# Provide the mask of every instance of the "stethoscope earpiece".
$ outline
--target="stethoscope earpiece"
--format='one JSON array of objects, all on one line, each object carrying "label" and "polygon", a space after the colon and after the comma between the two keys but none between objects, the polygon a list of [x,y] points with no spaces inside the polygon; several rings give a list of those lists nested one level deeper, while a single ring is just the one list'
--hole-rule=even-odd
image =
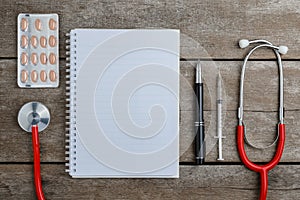
[{"label": "stethoscope earpiece", "polygon": [[279,46],[279,50],[278,48],[279,53],[284,55],[285,54],[288,52],[288,47],[286,46]]},{"label": "stethoscope earpiece", "polygon": [[241,39],[239,42],[239,46],[240,48],[244,48],[248,47],[250,43],[249,40],[245,39]]},{"label": "stethoscope earpiece", "polygon": [[[245,57],[241,72],[240,85],[240,97],[238,111],[238,117],[239,123],[237,127],[237,145],[240,158],[246,167],[253,171],[260,173],[261,179],[261,183],[260,200],[265,200],[267,196],[268,180],[268,172],[276,166],[279,162],[283,152],[285,139],[285,127],[283,117],[284,119],[283,96],[283,70],[281,58],[280,54],[286,54],[289,48],[285,46],[275,46],[268,41],[264,40],[256,40],[250,41],[245,39],[241,39],[239,43],[240,48],[244,48],[248,46],[252,43],[264,43],[252,48]],[[244,80],[246,68],[246,64],[249,58],[253,52],[260,48],[272,48],[277,58],[279,75],[279,108],[278,112],[279,117],[279,121],[277,125],[277,136],[275,141],[270,145],[268,147],[275,145],[277,141],[277,147],[276,152],[273,158],[269,163],[261,165],[253,163],[254,162],[250,161],[246,154],[245,147],[244,148],[245,142],[249,145],[255,148],[264,149],[251,144],[247,139],[246,132],[246,128],[243,121],[243,102],[244,84]]]},{"label": "stethoscope earpiece", "polygon": [[243,49],[244,48],[248,47],[250,45],[248,44],[255,43],[265,43],[271,46],[268,47],[278,50],[279,53],[283,55],[287,53],[288,51],[288,47],[286,46],[278,46],[280,47],[274,46],[269,42],[265,40],[256,40],[250,41],[246,39],[241,39],[239,42],[239,47]]}]

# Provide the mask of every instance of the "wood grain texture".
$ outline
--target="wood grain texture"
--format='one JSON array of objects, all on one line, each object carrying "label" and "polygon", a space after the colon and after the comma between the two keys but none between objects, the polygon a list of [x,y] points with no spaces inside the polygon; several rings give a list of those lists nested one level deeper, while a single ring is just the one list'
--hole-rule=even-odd
[{"label": "wood grain texture", "polygon": [[[0,148],[1,154],[0,162],[19,162],[32,160],[31,136],[22,130],[18,125],[17,118],[19,109],[26,103],[32,101],[37,101],[41,102],[47,106],[51,113],[51,121],[49,127],[40,134],[41,150],[42,161],[62,161],[64,156],[64,146],[65,112],[65,70],[60,70],[60,87],[52,89],[24,89],[18,88],[16,79],[17,71],[16,60],[0,60],[0,72],[1,76],[0,83],[2,86],[0,90]],[[62,67],[64,63],[60,63]]]},{"label": "wood grain texture", "polygon": [[[244,91],[244,121],[247,126],[247,132],[252,142],[260,146],[266,146],[272,142],[276,133],[276,125],[278,122],[278,74],[277,66],[275,62],[258,61],[252,61],[247,64]],[[227,137],[224,141],[223,151],[226,161],[230,161],[234,162],[239,161],[236,146],[236,140],[237,110],[239,98],[239,84],[242,61],[206,61],[202,62],[205,90],[205,97],[204,95],[205,110],[210,111],[216,110],[216,78],[219,71],[223,80],[223,106],[225,116],[223,132]],[[283,62],[284,70],[284,106],[286,111],[285,118],[287,133],[285,152],[282,159],[283,162],[297,162],[299,150],[298,145],[294,142],[298,131],[300,91],[298,85],[300,85],[300,71],[297,67],[297,62],[290,61],[288,62]],[[193,89],[195,74],[195,68],[196,62],[181,62],[181,98],[180,102],[181,116],[181,161],[189,161],[193,159],[193,146],[190,145],[195,135],[190,133],[194,133],[194,125],[193,127],[195,104],[195,95]],[[215,112],[207,112],[205,117],[206,127],[206,135],[208,156],[206,161],[216,161],[217,156],[217,149],[216,140],[213,138],[216,134],[216,116]],[[255,150],[248,148],[249,153],[249,157],[255,161],[266,161],[271,159],[274,152],[274,148],[269,150]]]},{"label": "wood grain texture", "polygon": [[[277,114],[273,112],[245,112],[245,121],[248,138],[250,142],[261,147],[269,145],[273,142],[276,136],[277,118]],[[300,138],[298,131],[300,115],[300,111],[287,111],[285,120],[286,128],[286,137],[285,146],[281,162],[299,162],[300,158],[300,153],[299,142]],[[189,111],[181,111],[180,134],[180,144],[181,162],[189,162],[194,160],[193,139],[195,134],[193,121],[193,112]],[[236,127],[238,123],[236,116],[236,112],[232,111],[228,111],[224,117],[223,135],[227,137],[223,141],[223,156],[226,162],[240,162],[237,150],[236,141]],[[206,144],[207,154],[206,162],[217,162],[218,155],[217,146],[217,141],[214,137],[216,134],[216,112],[205,111]],[[255,149],[245,144],[245,148],[249,159],[255,162],[268,162],[273,157],[275,150],[275,146],[264,150]]]},{"label": "wood grain texture", "polygon": [[[62,1],[34,0],[1,0],[0,43],[0,181],[0,199],[36,199],[34,193],[32,164],[18,164],[13,162],[32,162],[31,137],[20,129],[16,120],[19,109],[24,103],[34,100],[43,102],[50,110],[52,118],[49,128],[40,134],[41,150],[43,186],[47,199],[207,199],[221,200],[247,199],[258,199],[259,191],[259,176],[241,166],[236,148],[236,112],[239,95],[239,80],[242,61],[229,61],[233,59],[242,60],[247,51],[237,48],[238,40],[242,38],[271,40],[275,45],[288,45],[289,51],[282,59],[300,59],[300,51],[298,47],[300,26],[300,1],[294,0],[281,1],[269,0],[250,1],[242,0],[218,0],[214,1],[204,0],[129,0],[86,0]],[[228,61],[203,61],[205,85],[205,118],[208,150],[207,161],[211,162],[203,166],[180,165],[180,179],[72,179],[64,171],[64,161],[65,83],[64,62],[60,61],[60,87],[55,89],[19,89],[16,83],[16,71],[17,15],[22,12],[35,13],[58,13],[60,18],[60,57],[65,58],[65,33],[74,28],[105,28],[109,29],[128,28],[163,28],[180,29],[180,55],[181,59],[194,60],[199,58],[214,59],[223,59]],[[277,167],[269,173],[269,188],[268,199],[300,199],[299,181],[300,167],[300,141],[299,134],[300,120],[299,92],[300,78],[299,61],[284,61],[284,89],[286,115],[285,119],[287,137],[282,162],[290,162]],[[276,133],[278,80],[276,66],[274,62],[256,61],[248,64],[245,85],[245,121],[250,140],[259,145],[265,145],[271,143]],[[194,161],[193,147],[195,104],[193,88],[195,62],[181,62],[180,105],[180,161],[184,163]],[[217,153],[217,141],[213,137],[216,133],[216,107],[215,102],[216,78],[219,68],[222,75],[226,108],[224,115],[224,130],[223,151],[225,163],[216,163]],[[259,162],[267,161],[273,156],[274,148],[261,151],[250,148],[246,144],[246,150],[250,159]],[[259,59],[276,59],[271,50],[259,50],[250,58]]]},{"label": "wood grain texture", "polygon": [[[106,0],[99,1],[95,0],[84,1],[78,0],[72,1],[64,0],[58,1],[38,0],[2,0],[0,16],[1,18],[0,57],[16,57],[16,49],[17,15],[22,12],[35,13],[58,13],[60,18],[60,55],[64,57],[65,36],[63,35],[71,29],[78,28],[110,28],[114,29],[121,28],[165,28],[180,29],[181,33],[181,58],[223,58],[227,59],[234,58],[241,59],[245,55],[246,51],[238,48],[237,44],[239,39],[243,38],[256,39],[267,39],[277,45],[287,45],[290,49],[289,53],[284,58],[300,59],[300,51],[295,44],[299,43],[298,34],[300,30],[299,19],[300,21],[300,2],[296,0],[280,1],[271,0],[273,1],[264,0],[256,1],[236,0],[232,1],[226,0],[220,0],[214,1],[206,0],[202,1],[194,0],[178,0],[174,1],[170,0],[161,1],[157,0],[151,1],[132,0],[128,1]],[[260,51],[253,56],[256,58],[275,58],[271,51]]]},{"label": "wood grain texture", "polygon": [[[64,171],[64,165],[49,164],[45,164],[41,166],[45,197],[48,199],[137,199],[199,199],[232,200],[236,199],[247,200],[258,199],[259,191],[259,175],[246,169],[245,167],[237,165],[215,166],[180,166],[180,179],[72,179]],[[32,165],[0,165],[0,195],[2,199],[35,199],[32,174]],[[278,166],[269,173],[269,184],[268,199],[276,200],[289,199],[300,199],[300,187],[299,182],[300,166],[296,165],[290,166]]]},{"label": "wood grain texture", "polygon": [[[247,63],[246,70],[244,88],[244,110],[253,111],[278,111],[278,106],[279,84],[277,64],[275,61],[251,61]],[[202,61],[203,76],[205,88],[204,89],[205,94],[204,105],[204,110],[216,110],[217,75],[220,72],[222,79],[224,109],[232,111],[237,109],[239,101],[239,93],[240,77],[243,61]],[[300,83],[300,70],[298,62],[294,61],[283,61],[284,87],[284,104],[285,110],[300,110],[300,91],[299,87]],[[195,95],[193,90],[195,79],[195,69],[196,63],[191,61],[187,61],[185,62],[181,62],[181,75],[180,90],[181,96],[180,109],[186,111],[190,111],[195,109]]]},{"label": "wood grain texture", "polygon": [[[61,67],[60,76],[60,88],[46,90],[40,89],[21,89],[16,86],[16,60],[0,60],[0,71],[1,75],[0,84],[7,86],[0,89],[0,119],[0,158],[0,162],[25,162],[32,161],[31,137],[20,129],[16,121],[18,112],[21,106],[25,103],[33,100],[40,101],[49,107],[52,116],[50,126],[40,135],[42,159],[43,162],[64,162],[64,149],[65,97],[65,93],[63,62],[60,63]],[[246,94],[245,108],[249,108],[249,112],[245,112],[245,121],[250,140],[259,145],[263,145],[270,144],[276,132],[277,113],[272,111],[275,107],[271,103],[276,105],[277,99],[276,89],[271,89],[269,97],[257,99],[256,95]],[[239,75],[238,70],[240,62],[220,62],[213,62],[220,68],[224,81],[224,86],[226,90],[226,94],[227,112],[224,112],[224,126],[223,130],[224,134],[227,138],[224,141],[224,156],[227,162],[239,162],[235,140],[237,120],[236,116],[236,112],[238,89],[236,86]],[[296,108],[299,101],[299,93],[298,89],[293,89],[298,82],[297,74],[300,74],[295,62],[285,62],[285,80],[287,83],[285,95],[286,104],[289,111],[286,112],[287,136],[285,149],[282,160],[284,162],[300,162],[300,138],[297,130],[300,125],[300,113]],[[194,73],[193,69],[194,63],[185,62],[181,62],[181,74],[183,78],[181,82],[180,125],[180,153],[182,162],[190,162],[194,160],[193,148],[194,128],[194,103],[192,98],[193,92],[192,88]],[[215,162],[217,157],[217,140],[213,138],[216,133],[216,114],[213,107],[209,106],[206,109],[205,116],[207,139],[208,162]],[[262,66],[253,71],[249,70],[249,75],[254,80],[250,82],[259,88],[263,88],[260,79],[267,83],[271,81],[271,86],[275,88],[277,84],[277,80],[274,74],[276,70],[269,70],[268,67],[275,67],[269,62],[259,62],[249,62],[250,70],[252,63],[257,64],[254,66]],[[260,162],[269,160],[273,155],[274,149],[270,149],[263,151],[246,148],[250,158]],[[215,104],[210,98],[206,98],[204,103]],[[211,72],[205,68],[205,73],[214,75],[215,71]],[[204,67],[211,66],[210,62],[203,62]],[[257,93],[264,94],[264,90],[261,91],[258,89]],[[214,80],[207,77],[208,81]],[[252,76],[252,74],[258,74],[258,76]],[[251,88],[247,88],[248,91],[251,92]],[[205,97],[211,97],[208,93]],[[186,89],[185,86],[191,87]],[[269,72],[270,76],[266,76]]]}]

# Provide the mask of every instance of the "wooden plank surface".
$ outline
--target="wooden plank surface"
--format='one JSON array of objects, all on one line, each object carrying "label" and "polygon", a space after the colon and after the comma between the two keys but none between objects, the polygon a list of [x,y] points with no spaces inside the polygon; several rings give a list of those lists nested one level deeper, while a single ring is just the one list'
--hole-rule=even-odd
[{"label": "wooden plank surface", "polygon": [[[246,112],[245,117],[246,129],[249,140],[257,146],[265,146],[269,145],[273,142],[276,135],[276,121],[277,123],[276,113],[272,112]],[[299,145],[300,137],[298,132],[300,113],[299,111],[288,111],[286,114],[285,125],[286,123],[286,138],[284,152],[280,162],[299,162],[300,158],[300,152]],[[224,121],[223,135],[227,137],[223,140],[223,156],[226,162],[240,162],[236,145],[236,125],[238,124],[235,111],[227,111]],[[193,117],[193,112],[189,111],[181,111],[180,142],[181,162],[191,162],[194,158],[192,142],[194,137],[194,124],[191,122]],[[215,115],[217,113],[207,111],[205,114],[206,130],[207,156],[206,161],[211,162],[217,162],[218,155],[217,148],[217,141],[214,137],[216,134],[216,125],[215,120],[210,121],[211,119],[211,114]],[[247,145],[245,145],[247,154],[252,161],[259,162],[267,162],[273,157],[275,150],[275,146],[268,149],[262,150],[251,148]]]},{"label": "wooden plank surface", "polygon": [[[35,199],[33,181],[31,137],[20,129],[16,121],[19,108],[26,102],[34,100],[40,101],[49,107],[52,118],[49,128],[40,134],[43,184],[47,199],[226,199],[258,199],[259,176],[241,166],[236,147],[236,130],[240,71],[243,58],[247,51],[238,48],[237,43],[240,38],[259,39],[268,39],[276,45],[286,45],[290,48],[288,54],[283,56],[284,74],[285,121],[287,134],[285,149],[281,160],[282,164],[270,172],[268,199],[300,199],[299,181],[300,167],[300,137],[298,133],[300,125],[300,89],[300,70],[299,66],[300,52],[298,47],[300,27],[300,2],[296,0],[274,1],[218,0],[214,1],[182,0],[178,1],[142,0],[119,1],[113,0],[60,1],[34,0],[1,0],[0,43],[0,153],[0,199]],[[65,58],[65,33],[74,28],[165,28],[180,29],[180,58],[187,61],[181,62],[180,104],[180,159],[180,179],[71,179],[64,171],[65,86],[64,60],[60,60],[60,87],[56,89],[19,89],[16,83],[16,53],[17,15],[22,12],[37,13],[58,13],[60,18],[60,57]],[[264,51],[259,50],[252,57],[255,61],[248,62],[245,83],[245,121],[249,138],[254,143],[260,145],[270,144],[274,139],[276,131],[278,100],[278,82],[276,64],[267,60],[276,60],[271,50]],[[208,152],[206,166],[191,166],[194,159],[193,148],[195,104],[193,89],[195,60],[199,58],[206,58],[203,64],[205,87],[205,117]],[[223,79],[224,93],[224,130],[223,151],[225,162],[220,163],[216,162],[217,154],[216,140],[212,137],[216,134],[216,76],[220,70]],[[273,156],[274,148],[261,151],[246,146],[247,155],[254,161],[261,162],[269,160]]]},{"label": "wooden plank surface", "polygon": [[[180,166],[180,179],[71,179],[64,171],[64,166],[55,164],[44,164],[41,168],[45,195],[47,199],[151,199],[199,199],[208,200],[212,199],[216,200],[231,199],[251,200],[258,199],[259,191],[259,175],[241,166],[237,165],[215,166]],[[14,164],[9,166],[5,165],[0,165],[0,189],[1,199],[35,199],[32,175],[32,165],[27,165],[23,164],[17,165]],[[299,180],[300,166],[296,165],[282,166],[277,167],[269,173],[269,184],[268,199],[276,200],[289,199],[300,199],[300,189]]]},{"label": "wooden plank surface", "polygon": [[[274,61],[251,61],[247,63],[246,70],[244,88],[244,110],[253,111],[278,111],[278,103],[279,87],[277,63]],[[217,75],[220,72],[222,79],[223,91],[224,109],[232,111],[237,109],[239,101],[239,91],[240,77],[243,61],[203,61],[201,62],[203,69],[203,76],[205,87],[205,110],[216,110]],[[296,61],[283,61],[284,87],[284,104],[285,110],[289,110],[291,111],[300,109],[300,104],[298,103],[300,99],[300,91],[299,87],[300,83],[300,68],[298,67],[299,63]],[[190,111],[195,109],[195,97],[193,89],[195,80],[195,70],[196,62],[190,61],[181,62],[181,105],[181,110]]]},{"label": "wooden plank surface", "polygon": [[[40,136],[41,144],[42,162],[64,162],[64,130],[65,116],[64,71],[62,66],[61,68],[60,87],[56,89],[42,90],[44,89],[21,89],[16,86],[16,60],[0,60],[0,71],[3,78],[0,80],[0,84],[7,86],[0,89],[0,114],[0,131],[1,135],[0,140],[0,162],[27,162],[32,160],[31,145],[31,137],[23,132],[19,127],[16,120],[18,111],[23,104],[31,100],[41,101],[50,108],[52,118],[50,125]],[[250,76],[252,80],[245,88],[245,121],[250,140],[256,144],[261,145],[270,144],[273,140],[276,133],[277,113],[277,86],[276,67],[273,62],[255,61],[249,62],[249,74],[246,78],[248,84]],[[215,65],[220,69],[224,82],[224,92],[226,96],[227,112],[224,112],[224,126],[223,131],[227,138],[224,141],[224,156],[227,162],[239,162],[239,158],[236,150],[236,133],[235,129],[237,124],[236,112],[238,96],[238,81],[241,62],[220,61],[214,62],[208,61],[202,63],[204,68],[206,85],[205,96],[205,102],[206,108],[205,117],[207,136],[207,150],[208,154],[207,159],[208,162],[215,162],[217,157],[217,148],[216,144],[217,140],[213,138],[216,134],[216,119],[214,95],[215,88],[211,88],[211,93],[208,93],[208,84],[214,84],[213,77],[218,71],[210,70],[211,65]],[[293,61],[284,62],[285,74],[285,88],[286,124],[287,134],[285,150],[283,155],[282,162],[300,162],[300,157],[299,148],[300,144],[300,140],[298,132],[300,112],[298,103],[300,99],[300,91],[295,87],[299,82],[300,69],[297,68],[297,63]],[[180,128],[180,153],[182,162],[192,162],[194,159],[193,147],[194,129],[194,110],[195,103],[193,99],[194,66],[195,62],[181,62],[181,73]],[[263,151],[247,148],[250,158],[256,161],[267,161],[273,156],[274,148]],[[267,90],[268,95],[264,98],[256,99],[256,96],[264,95]],[[267,84],[269,82],[268,90],[261,86]],[[252,92],[252,87],[258,89]]]},{"label": "wooden plank surface", "polygon": [[[241,59],[247,51],[238,49],[237,45],[238,39],[245,38],[254,39],[261,38],[269,40],[277,45],[287,45],[290,49],[289,53],[283,58],[300,59],[300,51],[295,44],[299,43],[298,35],[300,30],[300,2],[296,0],[280,1],[256,1],[236,0],[232,1],[226,0],[219,0],[215,1],[205,0],[201,1],[195,0],[174,1],[170,0],[160,1],[148,1],[133,0],[129,1],[105,0],[100,1],[96,0],[83,1],[79,0],[71,1],[65,0],[57,1],[39,0],[41,1],[31,0],[2,0],[1,4],[0,57],[16,57],[16,32],[17,26],[16,21],[18,13],[22,12],[37,13],[58,13],[60,17],[60,44],[61,56],[64,56],[65,39],[64,34],[71,29],[76,28],[170,28],[181,30],[181,58],[223,58],[227,59],[234,58]],[[261,51],[254,57],[259,58],[274,58],[271,51]]]}]

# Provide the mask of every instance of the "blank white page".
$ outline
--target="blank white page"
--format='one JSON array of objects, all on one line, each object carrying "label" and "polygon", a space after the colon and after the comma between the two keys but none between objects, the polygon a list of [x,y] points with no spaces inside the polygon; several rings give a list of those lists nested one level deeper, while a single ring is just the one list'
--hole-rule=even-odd
[{"label": "blank white page", "polygon": [[116,30],[76,29],[71,31],[71,85],[76,86],[71,88],[71,122],[71,126],[70,175],[74,177],[150,177],[175,178],[179,176],[179,30]]}]

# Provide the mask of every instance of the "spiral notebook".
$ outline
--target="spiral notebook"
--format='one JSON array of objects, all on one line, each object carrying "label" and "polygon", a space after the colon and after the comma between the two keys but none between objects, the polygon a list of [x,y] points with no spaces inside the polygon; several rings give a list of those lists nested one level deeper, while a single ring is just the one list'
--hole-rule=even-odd
[{"label": "spiral notebook", "polygon": [[67,59],[67,115],[66,170],[72,177],[77,178],[174,178],[179,177],[179,30],[139,30],[75,29],[69,32]]}]

